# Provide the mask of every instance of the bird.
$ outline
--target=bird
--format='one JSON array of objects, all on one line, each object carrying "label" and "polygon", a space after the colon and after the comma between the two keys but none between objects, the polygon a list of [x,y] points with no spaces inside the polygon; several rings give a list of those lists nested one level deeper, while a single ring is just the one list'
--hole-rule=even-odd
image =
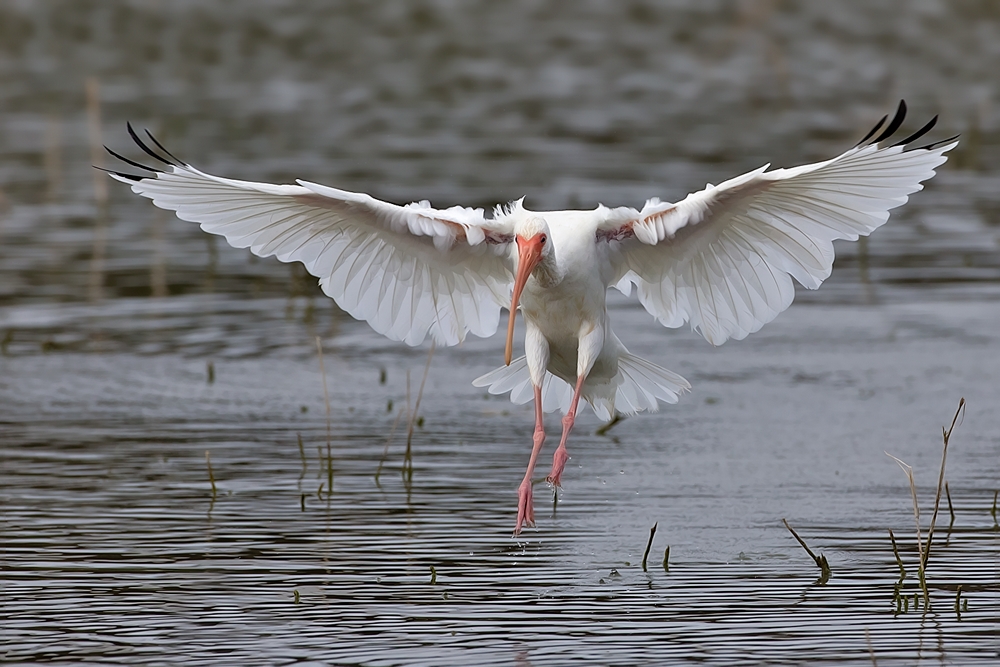
[{"label": "bird", "polygon": [[[640,304],[664,327],[688,325],[713,345],[747,337],[789,307],[795,294],[793,281],[814,290],[832,273],[835,239],[857,240],[881,226],[944,163],[958,136],[920,146],[914,144],[934,127],[937,116],[904,139],[892,142],[907,113],[903,100],[890,121],[887,113],[859,143],[832,159],[791,168],[762,167],[695,192],[672,204],[652,197],[640,208],[598,206],[591,210],[532,211],[521,199],[495,207],[490,216],[481,208],[455,206],[436,210],[427,200],[401,205],[303,180],[281,185],[229,179],[205,173],[172,155],[147,129],[144,139],[127,123],[129,136],[153,163],[145,164],[107,150],[138,173],[120,167],[109,174],[158,206],[258,256],[303,264],[340,308],[390,339],[417,346],[429,336],[438,344],[456,346],[469,334],[490,338],[499,328],[501,310],[508,309],[504,364],[472,382],[519,405],[533,399],[535,421],[528,466],[519,487],[514,535],[535,524],[531,478],[545,439],[544,414],[562,408],[562,432],[546,481],[559,488],[568,456],[567,442],[582,400],[602,419],[658,409],[660,403],[674,404],[692,386],[680,375],[630,353],[613,330],[606,304],[608,290],[615,287],[629,297],[634,286]],[[525,322],[524,355],[513,359],[514,328],[518,311]]]}]

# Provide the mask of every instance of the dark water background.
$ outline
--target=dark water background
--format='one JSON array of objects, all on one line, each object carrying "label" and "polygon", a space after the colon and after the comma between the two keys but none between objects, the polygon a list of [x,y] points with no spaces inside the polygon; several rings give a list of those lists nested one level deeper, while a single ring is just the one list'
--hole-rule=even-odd
[{"label": "dark water background", "polygon": [[[15,1],[0,2],[0,639],[0,660],[12,663],[481,665],[644,664],[871,664],[866,632],[878,664],[994,664],[1000,642],[1000,534],[990,510],[1000,483],[1000,96],[1000,6],[993,2],[361,2]],[[123,129],[126,119],[154,130],[174,153],[210,172],[272,182],[308,179],[393,200],[488,206],[524,195],[532,209],[640,204],[650,195],[669,199],[768,162],[782,167],[833,156],[905,97],[916,124],[940,112],[939,138],[962,132],[964,141],[938,176],[865,244],[840,244],[834,276],[759,333],[716,349],[688,331],[661,329],[633,300],[613,299],[615,329],[633,351],[686,375],[695,387],[677,406],[624,421],[600,437],[592,414],[579,422],[558,506],[538,487],[538,527],[512,539],[517,487],[530,449],[531,411],[471,387],[470,380],[501,362],[501,341],[476,339],[433,355],[412,440],[413,479],[401,475],[407,424],[397,425],[377,484],[375,476],[400,409],[415,398],[429,351],[387,341],[338,311],[302,270],[232,249],[93,173],[86,82],[100,102],[99,141],[136,158]],[[943,508],[928,571],[932,609],[914,609],[916,538],[907,479],[885,451],[913,464],[926,531],[940,463],[941,433],[963,395],[969,407],[952,440],[946,472],[956,521]],[[319,461],[329,438],[315,336],[322,337],[329,395],[334,492]],[[780,522],[784,517],[832,564],[828,583]],[[888,530],[895,532],[906,569],[901,606]],[[638,566],[652,523],[659,524],[646,573]],[[204,452],[209,451],[218,494],[213,502]],[[968,609],[954,609],[958,585]]]}]

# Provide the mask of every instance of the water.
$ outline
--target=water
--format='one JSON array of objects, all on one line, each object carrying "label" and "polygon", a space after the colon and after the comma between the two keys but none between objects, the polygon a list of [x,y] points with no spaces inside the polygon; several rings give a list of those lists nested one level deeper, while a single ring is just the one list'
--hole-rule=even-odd
[{"label": "water", "polygon": [[[203,7],[199,2],[6,3],[0,10],[0,501],[2,514],[0,655],[5,662],[437,665],[871,663],[866,633],[879,664],[991,664],[996,661],[1000,602],[1000,536],[990,509],[1000,482],[1000,417],[993,408],[1000,379],[1000,207],[995,73],[1000,17],[992,5],[921,3],[637,3],[309,5],[259,2]],[[794,307],[746,341],[713,348],[686,330],[662,330],[632,300],[612,299],[614,327],[633,351],[684,374],[695,387],[677,407],[625,420],[601,437],[592,414],[579,420],[558,506],[537,486],[537,527],[512,539],[517,487],[530,449],[531,412],[468,384],[501,361],[501,341],[477,339],[434,353],[412,439],[412,482],[401,475],[407,434],[396,414],[417,394],[428,352],[383,340],[335,309],[300,270],[229,248],[110,183],[108,206],[95,205],[84,97],[87,76],[100,84],[103,141],[129,155],[124,120],[150,126],[185,160],[226,175],[272,181],[306,178],[393,199],[485,206],[523,195],[534,208],[638,204],[651,195],[672,198],[769,161],[785,166],[833,155],[905,96],[916,121],[941,112],[941,137],[961,131],[966,140],[939,176],[866,243],[840,245],[835,273],[818,292],[799,291]],[[916,542],[908,482],[886,451],[913,464],[926,531],[940,463],[940,435],[963,395],[970,404],[952,439],[946,474],[956,515],[952,529],[944,500],[927,575],[933,608],[914,610]],[[329,391],[333,494],[321,464],[329,434],[314,337],[321,336]],[[784,517],[833,567],[828,582],[780,522]],[[894,530],[906,569],[903,613],[888,530]],[[639,565],[652,524],[659,524],[645,573]],[[217,490],[213,501],[205,452],[209,451]],[[954,610],[958,585],[969,608]]]}]

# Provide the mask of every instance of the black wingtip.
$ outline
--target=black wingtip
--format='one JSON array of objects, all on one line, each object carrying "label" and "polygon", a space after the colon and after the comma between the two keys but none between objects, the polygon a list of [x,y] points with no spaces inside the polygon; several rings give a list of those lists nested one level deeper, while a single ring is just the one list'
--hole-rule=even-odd
[{"label": "black wingtip", "polygon": [[941,146],[952,142],[957,140],[962,135],[954,135],[954,136],[941,140],[922,146],[911,149],[913,150],[933,150]]},{"label": "black wingtip", "polygon": [[171,158],[176,161],[177,165],[174,166],[187,166],[187,164],[178,158],[165,148],[151,133],[147,128],[144,131],[148,138],[164,153]]},{"label": "black wingtip", "polygon": [[892,147],[903,146],[910,144],[928,133],[936,124],[938,120],[938,116],[936,114],[932,119],[921,128],[906,138],[892,145]]},{"label": "black wingtip", "polygon": [[888,118],[888,115],[884,115],[881,119],[855,146],[856,148],[865,144],[875,133],[879,131],[884,124]]},{"label": "black wingtip", "polygon": [[902,124],[906,116],[907,108],[905,100],[900,100],[896,113],[889,124],[883,132],[870,142],[872,144],[877,144],[886,139],[896,132]]},{"label": "black wingtip", "polygon": [[145,144],[140,138],[132,127],[130,122],[127,122],[127,131],[135,143],[148,155],[160,162],[168,166],[173,167],[183,166],[184,165],[172,162],[159,155]]},{"label": "black wingtip", "polygon": [[132,160],[123,156],[106,146],[104,146],[105,150],[114,157],[132,166],[154,173],[164,173],[162,170],[153,168]]},{"label": "black wingtip", "polygon": [[94,165],[91,166],[94,168],[105,172],[131,181],[137,182],[141,181],[148,177],[139,176],[132,174],[125,173],[107,169],[105,168]]}]

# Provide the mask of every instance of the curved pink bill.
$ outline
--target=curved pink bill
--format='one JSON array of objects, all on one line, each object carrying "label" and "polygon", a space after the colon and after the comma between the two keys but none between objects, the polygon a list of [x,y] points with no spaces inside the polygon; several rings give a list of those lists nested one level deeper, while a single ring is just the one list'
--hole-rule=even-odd
[{"label": "curved pink bill", "polygon": [[515,280],[509,314],[509,320],[505,353],[505,365],[510,365],[512,358],[513,339],[516,315],[519,299],[526,283],[535,267],[541,259],[542,249],[542,234],[537,234],[528,240],[520,236],[516,237],[519,253],[518,268]]}]

